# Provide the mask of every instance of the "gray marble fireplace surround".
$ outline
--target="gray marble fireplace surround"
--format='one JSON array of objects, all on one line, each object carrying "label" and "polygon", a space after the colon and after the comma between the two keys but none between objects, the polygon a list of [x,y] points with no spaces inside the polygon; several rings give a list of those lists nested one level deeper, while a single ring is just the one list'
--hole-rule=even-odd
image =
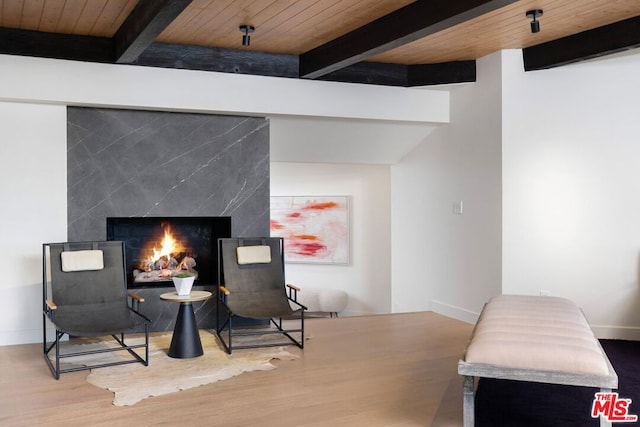
[{"label": "gray marble fireplace surround", "polygon": [[[269,122],[266,118],[148,111],[68,107],[67,112],[67,177],[68,241],[106,240],[106,217],[231,216],[232,237],[269,236]],[[138,288],[135,292],[145,297],[143,312],[153,320],[151,330],[156,331],[172,331],[179,305],[161,301],[158,295],[173,288]],[[213,298],[203,304],[195,302],[196,318],[200,327],[209,328],[214,326],[215,302]],[[197,286],[193,288],[214,291],[214,283]]]}]

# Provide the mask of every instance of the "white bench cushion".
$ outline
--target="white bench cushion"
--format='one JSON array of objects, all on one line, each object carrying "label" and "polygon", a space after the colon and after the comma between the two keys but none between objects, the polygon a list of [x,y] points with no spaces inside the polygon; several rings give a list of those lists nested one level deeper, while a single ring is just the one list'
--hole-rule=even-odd
[{"label": "white bench cushion", "polygon": [[484,364],[516,369],[531,370],[556,371],[606,376],[610,374],[610,368],[601,348],[582,312],[574,303],[564,298],[511,295],[502,295],[493,298],[485,307],[476,326],[472,339],[467,349],[464,361],[473,364]]}]

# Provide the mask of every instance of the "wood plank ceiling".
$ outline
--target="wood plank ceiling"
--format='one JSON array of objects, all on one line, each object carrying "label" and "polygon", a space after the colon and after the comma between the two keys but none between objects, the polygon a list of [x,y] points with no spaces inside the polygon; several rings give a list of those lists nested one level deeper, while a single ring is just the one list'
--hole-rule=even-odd
[{"label": "wood plank ceiling", "polygon": [[[632,0],[409,0],[0,0],[0,53],[116,63],[291,77],[406,86],[448,83],[475,80],[475,59],[503,49],[523,49],[526,70],[552,67],[640,46],[640,0]],[[525,12],[532,9],[543,9],[539,33],[532,33]],[[255,26],[250,46],[242,46],[242,34],[237,27],[243,24]]]}]

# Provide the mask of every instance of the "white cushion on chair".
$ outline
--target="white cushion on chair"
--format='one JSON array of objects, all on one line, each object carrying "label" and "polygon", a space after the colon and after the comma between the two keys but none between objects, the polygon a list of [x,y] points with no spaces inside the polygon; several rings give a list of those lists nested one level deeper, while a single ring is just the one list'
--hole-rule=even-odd
[{"label": "white cushion on chair", "polygon": [[78,251],[65,251],[61,253],[61,266],[63,272],[88,271],[102,270],[104,267],[103,254],[102,250],[82,250]]},{"label": "white cushion on chair", "polygon": [[239,265],[249,264],[266,263],[271,263],[271,250],[270,246],[266,245],[261,245],[259,246],[241,246],[237,247],[237,257]]}]

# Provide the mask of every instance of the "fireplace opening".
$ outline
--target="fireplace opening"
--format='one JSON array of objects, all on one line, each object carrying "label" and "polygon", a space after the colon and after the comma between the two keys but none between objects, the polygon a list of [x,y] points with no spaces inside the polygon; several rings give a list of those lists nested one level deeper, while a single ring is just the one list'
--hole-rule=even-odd
[{"label": "fireplace opening", "polygon": [[190,273],[196,276],[195,285],[214,285],[217,279],[217,238],[231,237],[231,217],[108,217],[107,222],[107,240],[121,240],[125,243],[127,280],[128,288],[160,287],[173,286],[172,277],[182,273]]}]

